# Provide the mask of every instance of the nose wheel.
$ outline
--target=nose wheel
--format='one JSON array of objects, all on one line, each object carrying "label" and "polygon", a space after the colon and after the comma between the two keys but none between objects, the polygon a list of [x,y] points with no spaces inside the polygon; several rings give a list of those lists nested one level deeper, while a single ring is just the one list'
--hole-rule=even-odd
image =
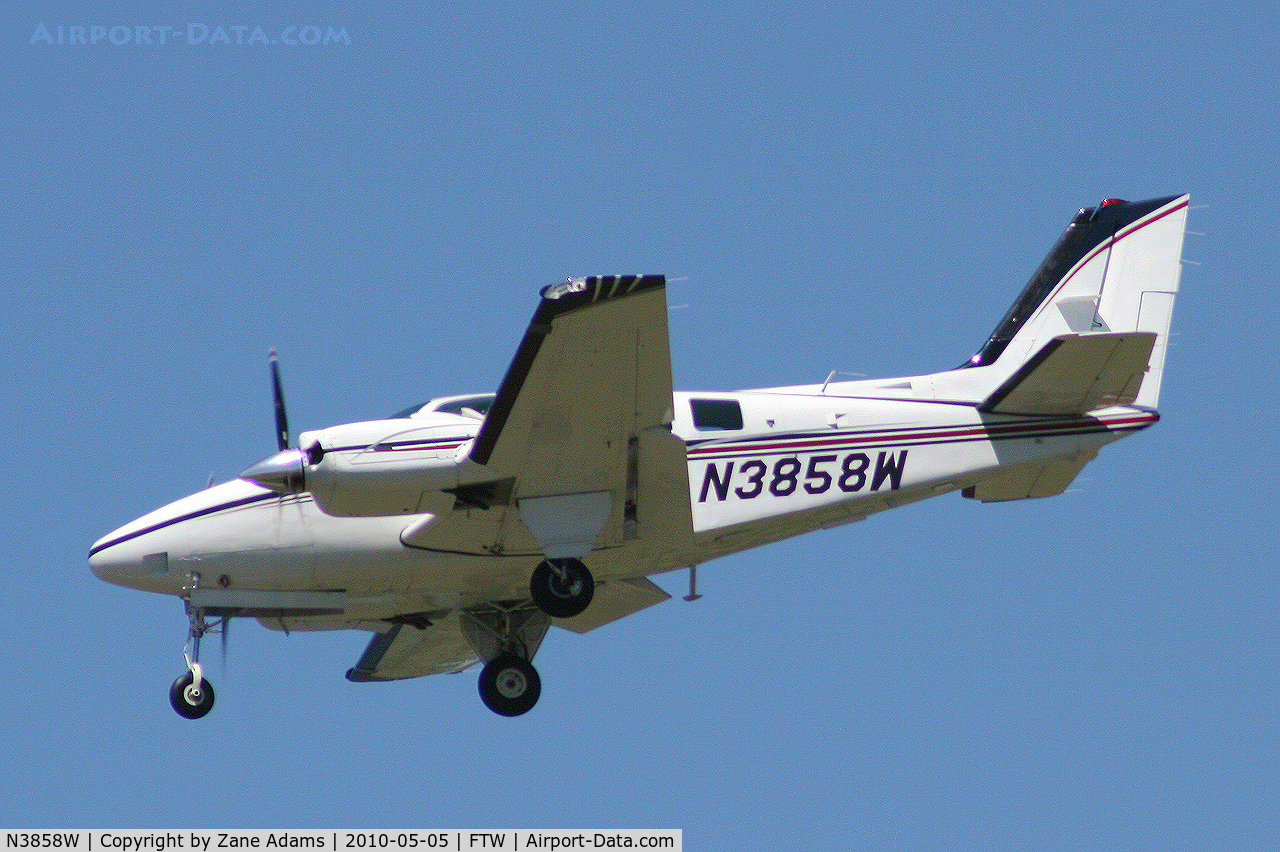
[{"label": "nose wheel", "polygon": [[212,684],[201,676],[197,678],[196,671],[188,671],[173,683],[169,692],[170,702],[174,710],[181,716],[188,719],[203,718],[212,708],[216,697]]}]

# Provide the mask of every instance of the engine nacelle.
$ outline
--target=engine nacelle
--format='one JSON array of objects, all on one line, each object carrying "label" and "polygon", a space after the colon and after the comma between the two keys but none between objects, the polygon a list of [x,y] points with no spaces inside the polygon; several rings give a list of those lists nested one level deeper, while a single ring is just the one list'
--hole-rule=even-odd
[{"label": "engine nacelle", "polygon": [[381,516],[417,513],[428,510],[422,506],[423,495],[457,487],[460,469],[467,461],[475,425],[455,422],[423,425],[409,419],[350,424],[301,435],[299,443],[305,461],[305,484],[320,509],[328,514],[340,516]]},{"label": "engine nacelle", "polygon": [[240,477],[284,493],[310,492],[321,511],[334,516],[357,517],[414,514],[431,510],[423,502],[459,485],[462,468],[478,468],[469,459],[469,451],[479,423],[447,415],[439,418],[399,419],[362,422],[302,433],[298,449],[286,450],[245,471]]}]

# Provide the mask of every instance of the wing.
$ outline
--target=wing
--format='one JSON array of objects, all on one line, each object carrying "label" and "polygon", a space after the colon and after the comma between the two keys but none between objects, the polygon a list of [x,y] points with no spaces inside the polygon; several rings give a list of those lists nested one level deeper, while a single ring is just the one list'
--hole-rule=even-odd
[{"label": "wing", "polygon": [[569,619],[553,619],[553,624],[578,633],[585,633],[651,606],[669,599],[670,595],[646,577],[605,582],[598,585],[591,605],[586,612]]},{"label": "wing", "polygon": [[522,519],[546,555],[582,555],[594,547],[621,544],[632,517],[637,480],[637,456],[643,431],[669,429],[673,414],[672,388],[664,276],[604,276],[569,280],[546,290],[473,446],[470,459],[515,482],[509,500],[520,508]]},{"label": "wing", "polygon": [[405,623],[394,624],[384,633],[375,634],[357,664],[347,672],[346,679],[355,682],[382,681],[461,671],[478,661],[479,657],[462,632],[458,613],[454,612],[441,620],[416,626]]},{"label": "wing", "polygon": [[[481,656],[476,647],[486,648],[485,642],[467,634],[467,622],[472,613],[455,610],[442,617],[410,619],[394,624],[385,632],[374,635],[356,665],[347,672],[346,679],[355,682],[387,681],[437,674],[459,672],[481,660]],[[569,619],[548,620],[544,615],[529,621],[522,639],[531,659],[536,652],[550,622],[578,633],[585,633],[668,599],[669,595],[650,580],[642,578],[608,581],[599,585],[589,611]]]}]

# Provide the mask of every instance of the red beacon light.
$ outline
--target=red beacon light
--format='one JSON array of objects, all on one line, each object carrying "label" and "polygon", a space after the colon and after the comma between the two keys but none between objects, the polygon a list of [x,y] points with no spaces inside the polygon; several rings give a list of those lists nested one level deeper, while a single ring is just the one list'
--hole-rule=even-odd
[{"label": "red beacon light", "polygon": [[1105,199],[1095,208],[1082,208],[1079,215],[1086,218],[1091,221],[1095,220],[1100,214],[1105,207],[1116,204],[1123,204],[1127,203],[1123,199],[1112,198]]}]

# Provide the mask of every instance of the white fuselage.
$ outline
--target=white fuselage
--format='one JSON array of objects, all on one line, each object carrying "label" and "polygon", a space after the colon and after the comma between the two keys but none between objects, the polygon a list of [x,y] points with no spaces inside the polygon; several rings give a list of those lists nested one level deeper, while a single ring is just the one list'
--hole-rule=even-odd
[{"label": "white fuselage", "polygon": [[[1116,407],[1084,416],[1016,417],[984,414],[974,405],[856,396],[868,383],[836,383],[818,393],[812,386],[731,393],[676,393],[673,433],[685,443],[692,528],[646,537],[646,520],[662,508],[640,505],[638,533],[616,546],[595,549],[587,560],[597,579],[638,577],[694,565],[732,552],[815,529],[843,524],[897,505],[972,486],[993,471],[1058,457],[1091,456],[1099,446],[1154,423],[1158,416],[1145,408]],[[363,627],[395,613],[452,610],[480,601],[524,597],[530,569],[540,560],[535,548],[426,548],[405,544],[401,534],[446,515],[465,527],[467,518],[503,509],[458,509],[452,494],[428,488],[394,513],[368,517],[340,517],[321,511],[312,493],[281,494],[240,479],[185,497],[108,534],[92,547],[90,563],[103,580],[139,589],[186,597],[193,584],[247,590],[345,592],[342,614],[297,613],[262,619],[269,626],[293,629]],[[466,468],[465,450],[482,423],[474,417],[432,413],[430,422],[399,419],[358,424],[362,440],[345,448],[344,470],[381,469],[395,482],[394,467],[433,464],[441,470]],[[440,475],[456,484],[458,474]]]}]

